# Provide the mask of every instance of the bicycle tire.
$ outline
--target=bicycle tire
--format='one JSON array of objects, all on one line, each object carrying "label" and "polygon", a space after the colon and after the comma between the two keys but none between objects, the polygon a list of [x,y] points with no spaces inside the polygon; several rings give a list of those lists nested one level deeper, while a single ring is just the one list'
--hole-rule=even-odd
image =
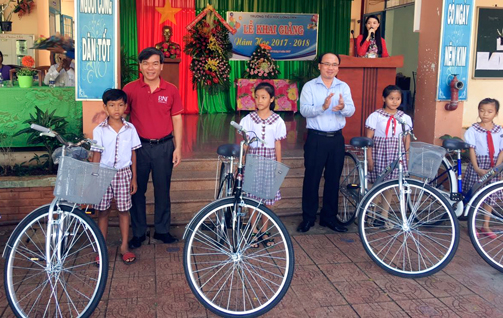
[{"label": "bicycle tire", "polygon": [[[503,247],[502,243],[503,225],[503,203],[500,198],[492,207],[492,210],[489,214],[482,206],[490,196],[492,196],[499,191],[503,191],[503,184],[494,184],[483,189],[474,201],[468,217],[468,230],[471,241],[478,254],[491,266],[501,272],[503,272]],[[496,237],[495,240],[488,235],[481,233],[479,229],[484,222],[486,215],[487,217],[492,231]]]},{"label": "bicycle tire", "polygon": [[345,151],[343,169],[340,180],[339,191],[339,202],[340,202],[336,216],[339,223],[344,226],[347,226],[354,222],[356,216],[357,206],[361,199],[360,192],[362,184],[360,179],[358,162],[354,154]]},{"label": "bicycle tire", "polygon": [[[189,226],[185,242],[183,261],[185,274],[189,285],[196,298],[207,308],[215,314],[226,317],[256,317],[264,314],[274,307],[285,295],[290,285],[293,275],[295,258],[291,239],[285,227],[278,217],[269,209],[255,200],[244,198],[237,203],[235,198],[225,198],[209,204],[199,212]],[[235,214],[237,219],[248,217],[248,222],[252,219],[251,214],[266,216],[271,227],[267,228],[275,239],[273,247],[252,248],[250,244],[262,243],[260,236],[255,242],[251,234],[252,228],[257,225],[238,220],[234,223],[235,231],[231,227],[225,239],[227,246],[219,243],[218,233],[212,230],[215,225],[212,215],[223,209],[236,206],[247,212]],[[240,277],[241,283],[234,284],[234,278],[237,282]],[[236,301],[235,305],[230,305],[231,299]],[[202,264],[217,264],[208,267]],[[236,232],[240,235],[236,241]],[[268,276],[265,280],[261,275]],[[259,282],[265,284],[262,288]],[[256,221],[262,217],[256,217]]]},{"label": "bicycle tire", "polygon": [[[53,261],[50,269],[46,268],[45,251],[45,242],[49,205],[38,208],[23,219],[12,234],[5,252],[6,261],[4,269],[4,286],[9,304],[16,317],[32,317],[36,316],[45,317],[69,315],[75,317],[89,317],[98,305],[106,286],[109,266],[107,248],[101,232],[95,222],[82,211],[65,205],[55,206],[54,219],[67,224],[63,237],[56,235],[50,235],[54,238],[52,246],[61,246],[62,256],[58,261],[56,254],[52,254]],[[71,297],[78,297],[83,296],[84,300],[76,300]],[[96,261],[96,254],[100,260],[98,267]],[[53,228],[57,230],[57,221]],[[51,288],[52,283],[56,288]],[[41,290],[36,293],[37,288]],[[35,290],[30,289],[36,286]],[[30,298],[31,293],[34,299]]]},{"label": "bicycle tire", "polygon": [[[407,226],[403,224],[400,209],[399,190],[399,180],[390,180],[378,185],[369,192],[363,200],[358,224],[360,237],[366,252],[377,265],[386,271],[397,276],[411,278],[417,278],[431,275],[441,270],[450,262],[456,251],[459,243],[459,227],[457,219],[448,202],[437,190],[414,179],[404,179],[406,191],[410,191],[406,198],[408,202],[404,204],[406,208]],[[436,208],[445,210],[449,218],[440,225],[420,222],[426,218],[425,213],[435,212]]]}]

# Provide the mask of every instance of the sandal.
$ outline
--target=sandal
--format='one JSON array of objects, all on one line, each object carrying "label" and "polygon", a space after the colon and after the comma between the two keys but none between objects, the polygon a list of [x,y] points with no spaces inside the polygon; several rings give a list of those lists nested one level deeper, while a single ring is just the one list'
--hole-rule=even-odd
[{"label": "sandal", "polygon": [[271,238],[271,236],[270,232],[265,232],[261,234],[262,240],[262,244],[263,244],[265,248],[269,248],[274,246],[274,238]]},{"label": "sandal", "polygon": [[481,229],[480,227],[480,232],[481,234],[486,236],[493,240],[497,239],[497,235],[492,231],[490,229],[486,229],[482,227]]},{"label": "sandal", "polygon": [[252,232],[251,237],[250,247],[253,248],[258,248],[259,246],[259,241],[261,237],[261,234],[257,232],[257,233]]},{"label": "sandal", "polygon": [[128,252],[124,254],[121,254],[122,260],[125,265],[130,265],[136,262],[136,256],[135,254],[131,252]]}]

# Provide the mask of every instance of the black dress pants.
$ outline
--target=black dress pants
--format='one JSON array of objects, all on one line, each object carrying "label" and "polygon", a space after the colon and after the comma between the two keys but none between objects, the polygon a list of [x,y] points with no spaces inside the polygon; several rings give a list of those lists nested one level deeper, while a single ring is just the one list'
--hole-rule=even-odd
[{"label": "black dress pants", "polygon": [[132,197],[132,207],[130,211],[132,228],[134,236],[139,237],[145,235],[147,229],[146,212],[146,196],[147,186],[151,170],[154,189],[154,197],[155,207],[154,222],[155,232],[161,234],[169,233],[171,217],[170,194],[170,185],[173,166],[172,162],[173,158],[174,145],[172,139],[158,144],[152,144],[142,141],[142,147],[136,150],[137,162],[137,178],[138,190]]},{"label": "black dress pants", "polygon": [[319,187],[322,174],[324,173],[324,177],[323,206],[321,210],[320,220],[334,224],[339,224],[335,217],[338,211],[339,187],[339,182],[343,167],[345,150],[344,138],[341,132],[333,136],[325,136],[317,134],[309,129],[307,139],[304,146],[305,172],[302,197],[303,221],[315,222],[319,204]]}]

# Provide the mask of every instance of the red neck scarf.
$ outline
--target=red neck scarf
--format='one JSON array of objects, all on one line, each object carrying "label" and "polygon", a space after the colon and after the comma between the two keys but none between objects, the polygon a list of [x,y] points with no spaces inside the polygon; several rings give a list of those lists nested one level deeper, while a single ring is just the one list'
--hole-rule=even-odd
[{"label": "red neck scarf", "polygon": [[388,137],[388,134],[390,126],[391,124],[392,130],[392,137],[394,137],[396,132],[396,128],[397,122],[394,116],[395,115],[391,115],[388,120],[387,122],[386,129],[385,134],[386,132],[386,137]]},{"label": "red neck scarf", "polygon": [[493,140],[492,136],[491,131],[487,131],[487,142],[489,151],[489,155],[491,164],[491,167],[494,167],[494,156],[495,152]]}]

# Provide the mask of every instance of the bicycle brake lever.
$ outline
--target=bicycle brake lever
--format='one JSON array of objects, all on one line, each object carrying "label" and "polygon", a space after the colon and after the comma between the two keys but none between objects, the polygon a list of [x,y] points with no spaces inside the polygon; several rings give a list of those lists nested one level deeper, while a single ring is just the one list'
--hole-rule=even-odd
[{"label": "bicycle brake lever", "polygon": [[38,135],[42,136],[55,137],[56,135],[55,133],[51,131],[52,132],[43,132]]}]

